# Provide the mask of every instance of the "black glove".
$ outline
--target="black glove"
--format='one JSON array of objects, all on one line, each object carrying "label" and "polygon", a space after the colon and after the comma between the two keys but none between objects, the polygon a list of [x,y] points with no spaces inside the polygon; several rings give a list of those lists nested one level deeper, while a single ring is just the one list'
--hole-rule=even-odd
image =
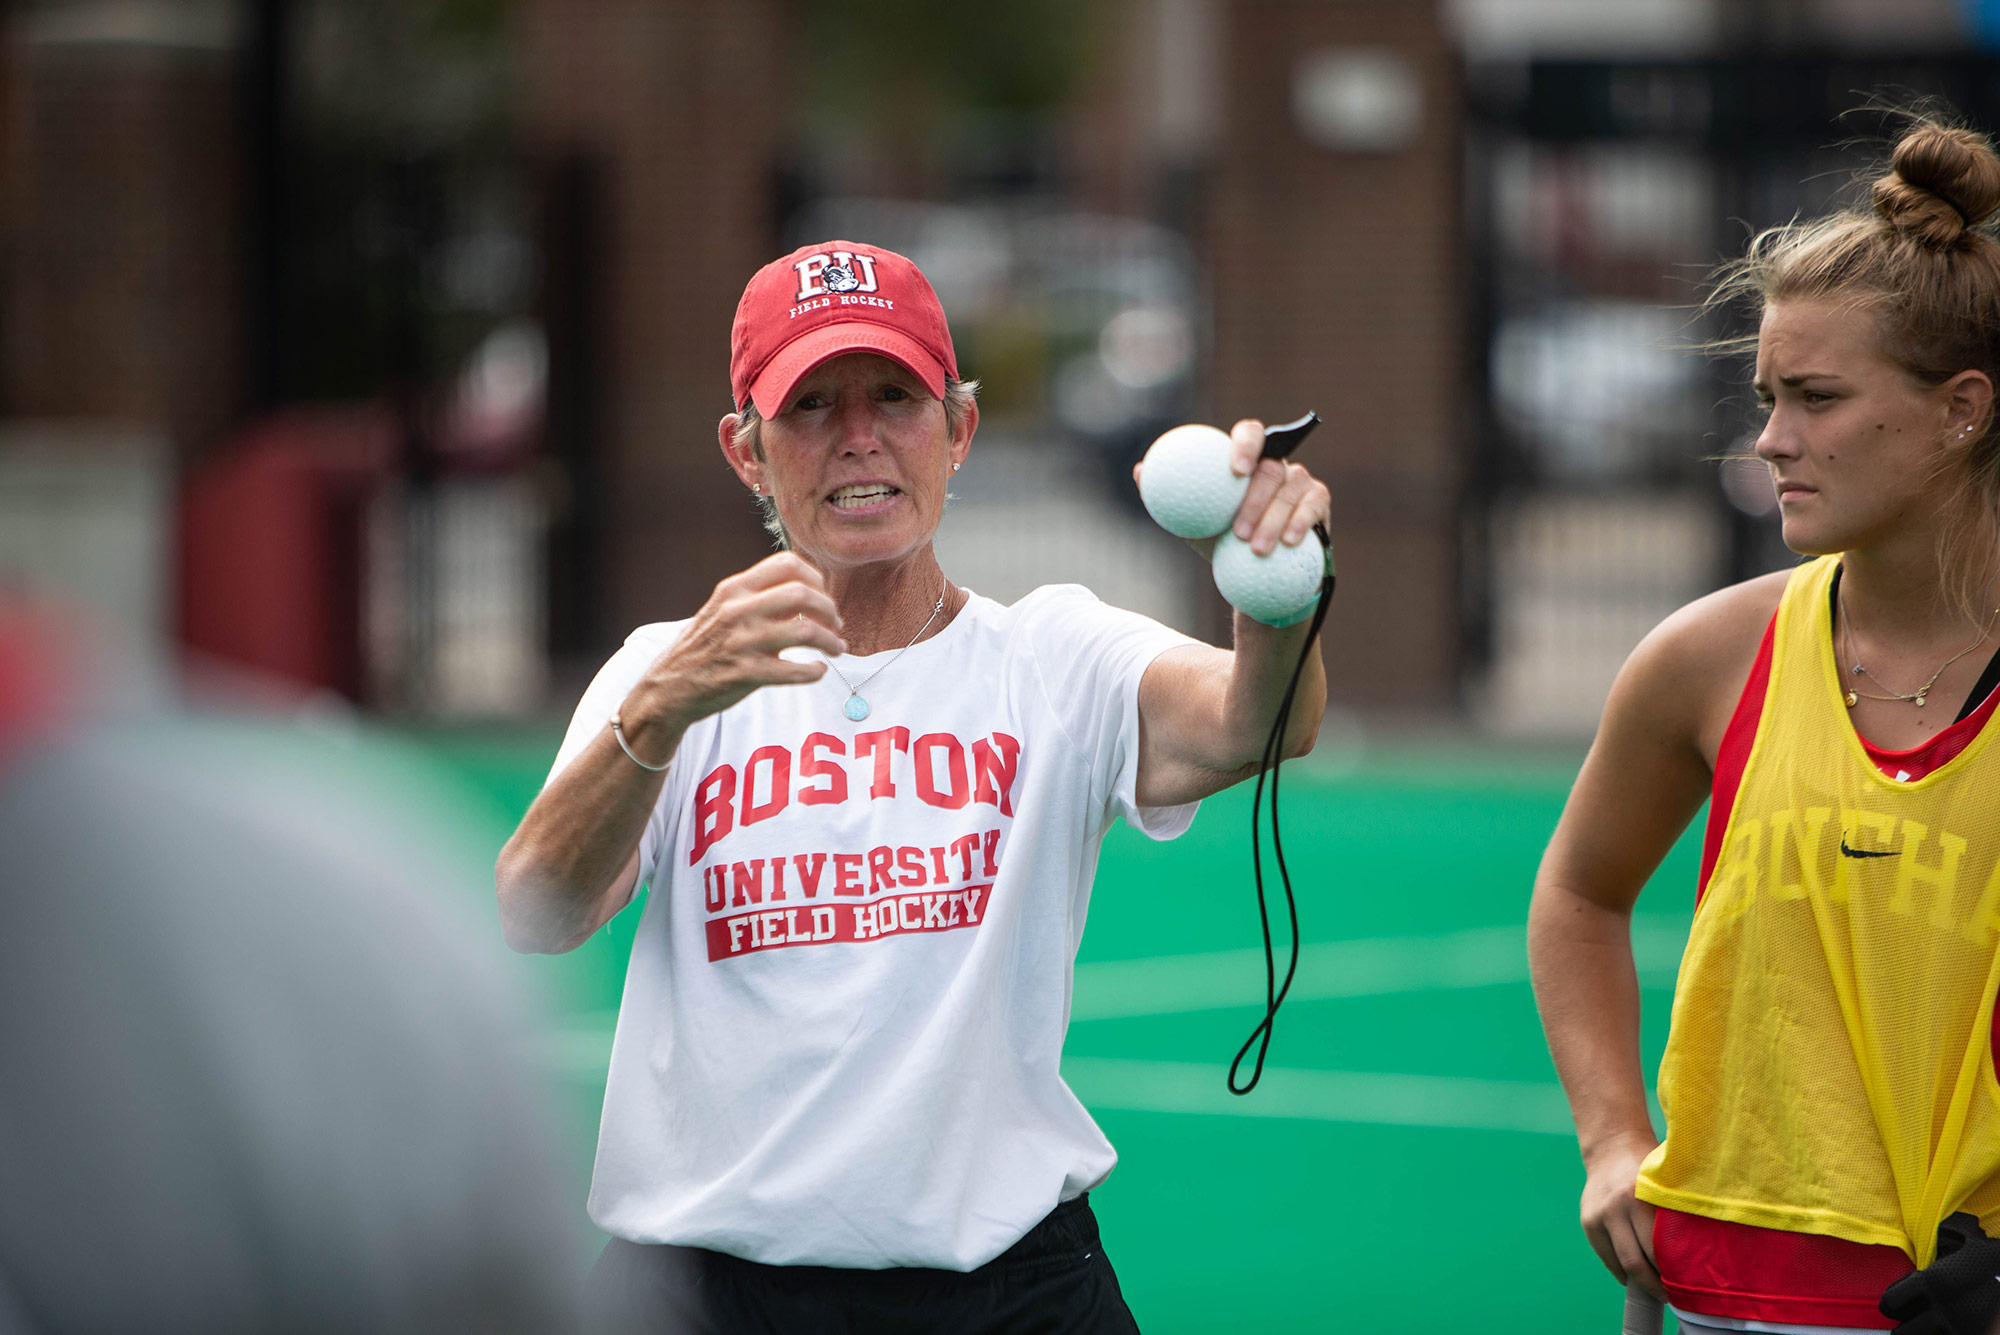
[{"label": "black glove", "polygon": [[1939,1225],[1937,1254],[1931,1265],[1894,1281],[1885,1291],[1878,1305],[1881,1314],[1898,1322],[1893,1335],[1993,1335],[2000,1322],[2000,1241],[1984,1235],[1975,1216],[1959,1211]]}]

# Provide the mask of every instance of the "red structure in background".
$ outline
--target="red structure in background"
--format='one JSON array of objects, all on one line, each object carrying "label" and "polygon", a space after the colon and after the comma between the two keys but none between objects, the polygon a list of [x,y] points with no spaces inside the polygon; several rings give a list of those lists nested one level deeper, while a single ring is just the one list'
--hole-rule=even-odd
[{"label": "red structure in background", "polygon": [[0,594],[0,783],[6,779],[9,766],[23,751],[59,731],[72,717],[83,689],[78,680],[87,667],[60,610]]},{"label": "red structure in background", "polygon": [[179,501],[177,614],[179,639],[189,650],[358,701],[367,681],[363,637],[364,539],[369,502],[393,475],[399,436],[397,420],[387,406],[289,411],[252,424],[186,481]]}]

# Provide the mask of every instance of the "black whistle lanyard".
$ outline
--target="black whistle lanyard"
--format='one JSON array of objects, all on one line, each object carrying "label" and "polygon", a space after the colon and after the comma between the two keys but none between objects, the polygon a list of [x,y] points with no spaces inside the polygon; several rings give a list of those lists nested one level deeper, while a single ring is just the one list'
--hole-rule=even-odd
[{"label": "black whistle lanyard", "polygon": [[[1330,534],[1324,523],[1313,526],[1327,552],[1327,567],[1310,625],[1260,757],[1251,817],[1251,844],[1254,880],[1266,967],[1266,1010],[1230,1064],[1226,1082],[1232,1095],[1248,1095],[1260,1081],[1273,1032],[1275,1018],[1292,985],[1299,961],[1299,928],[1295,896],[1283,850],[1279,818],[1279,784],[1284,744],[1304,667],[1316,648],[1335,588]],[[1270,912],[1264,880],[1262,849],[1263,801],[1267,775],[1270,795],[1269,824],[1272,853],[1284,899],[1290,934],[1288,963],[1280,983],[1276,966]],[[1296,422],[1268,430],[1264,457],[1284,458],[1321,420],[1310,412]],[[1247,1080],[1239,1084],[1239,1071],[1254,1046],[1255,1060]]]}]

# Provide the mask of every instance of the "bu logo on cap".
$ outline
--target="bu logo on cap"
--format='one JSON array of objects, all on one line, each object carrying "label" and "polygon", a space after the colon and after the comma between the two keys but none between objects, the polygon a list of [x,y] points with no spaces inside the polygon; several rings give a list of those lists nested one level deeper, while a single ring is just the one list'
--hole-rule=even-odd
[{"label": "bu logo on cap", "polygon": [[870,351],[898,363],[918,376],[931,396],[942,398],[956,372],[956,360],[944,313],[929,282],[909,258],[868,242],[831,238],[801,246],[759,268],[745,288],[731,331],[730,386],[738,408],[753,403],[768,417],[780,412],[800,378],[832,356]]},{"label": "bu logo on cap", "polygon": [[799,276],[799,285],[795,300],[801,302],[816,296],[853,292],[870,293],[878,290],[874,256],[845,251],[834,251],[806,256],[793,265]]}]

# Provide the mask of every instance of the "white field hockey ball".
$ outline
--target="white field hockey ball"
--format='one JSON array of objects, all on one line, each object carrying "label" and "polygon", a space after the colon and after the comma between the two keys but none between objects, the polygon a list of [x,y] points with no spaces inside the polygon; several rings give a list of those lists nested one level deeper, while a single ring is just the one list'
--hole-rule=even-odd
[{"label": "white field hockey ball", "polygon": [[1211,557],[1215,584],[1227,602],[1253,619],[1270,626],[1283,627],[1303,621],[1313,613],[1324,578],[1330,568],[1327,552],[1317,533],[1309,532],[1297,547],[1280,543],[1269,556],[1257,556],[1250,544],[1227,532],[1217,541]]},{"label": "white field hockey ball", "polygon": [[1235,475],[1229,466],[1230,440],[1227,434],[1212,426],[1193,424],[1174,427],[1157,438],[1144,457],[1139,482],[1142,500],[1149,514],[1167,531],[1183,538],[1198,539],[1214,536],[1228,529],[1249,487],[1249,477]]}]

